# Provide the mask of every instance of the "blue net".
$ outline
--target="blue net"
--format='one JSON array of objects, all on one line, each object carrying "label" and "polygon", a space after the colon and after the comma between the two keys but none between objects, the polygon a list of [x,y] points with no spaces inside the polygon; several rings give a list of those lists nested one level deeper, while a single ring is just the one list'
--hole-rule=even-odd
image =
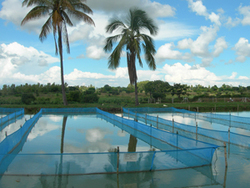
[{"label": "blue net", "polygon": [[[17,118],[17,117],[25,115],[24,114],[24,109],[22,108],[0,108],[0,112],[4,114],[8,114],[8,115],[1,118],[0,119],[1,131],[6,125],[7,122],[7,125]],[[5,126],[2,125],[5,124]]]},{"label": "blue net", "polygon": [[[131,118],[136,119],[147,124],[151,124],[151,125],[160,129],[165,130],[170,132],[174,132],[178,131],[178,133],[184,136],[191,138],[196,139],[200,136],[204,136],[205,137],[223,142],[231,143],[237,145],[246,147],[250,147],[250,137],[248,136],[235,133],[231,132],[229,127],[228,131],[222,131],[207,129],[196,126],[189,125],[172,121],[164,119],[159,117],[151,116],[147,114],[142,114],[138,112],[153,112],[153,111],[157,112],[157,108],[128,108],[130,109],[123,108],[123,110],[124,114]],[[162,112],[166,109],[167,112],[171,112],[175,110],[174,108],[166,108],[162,109],[160,107],[159,111]],[[187,112],[187,110],[181,110],[177,109],[177,111],[180,111]],[[197,114],[194,112],[190,112],[190,114]]]},{"label": "blue net", "polygon": [[[178,134],[171,133],[131,120],[120,117],[101,110],[97,108],[77,108],[75,109],[69,108],[56,109],[42,109],[22,126],[19,130],[8,136],[0,143],[0,173],[7,175],[56,175],[108,173],[115,173],[148,171],[174,169],[195,167],[199,166],[210,165],[213,157],[214,150],[219,146],[184,137]],[[130,152],[119,152],[119,149],[113,151],[100,153],[44,153],[40,154],[34,153],[26,153],[18,154],[22,148],[30,131],[38,120],[44,114],[59,114],[62,113],[70,113],[75,114],[96,113],[98,117],[108,121],[138,138],[148,143],[160,151]]]},{"label": "blue net", "polygon": [[216,123],[229,126],[232,127],[245,129],[250,130],[250,118],[248,117],[243,117],[231,115],[232,114],[227,115],[223,114],[207,113],[202,113],[190,111],[183,109],[177,109],[173,107],[165,108],[154,108],[147,107],[143,108],[129,108],[129,110],[133,112],[144,113],[166,112],[167,112],[171,113],[176,116],[177,115],[184,117],[189,117],[202,120]]}]

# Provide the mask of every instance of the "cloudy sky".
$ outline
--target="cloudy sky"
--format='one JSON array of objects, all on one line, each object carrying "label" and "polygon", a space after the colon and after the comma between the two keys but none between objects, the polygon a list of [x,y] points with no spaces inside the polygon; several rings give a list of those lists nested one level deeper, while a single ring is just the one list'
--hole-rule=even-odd
[{"label": "cloudy sky", "polygon": [[[138,81],[149,80],[161,80],[169,82],[170,84],[177,83],[192,85],[200,84],[205,86],[209,86],[226,84],[236,86],[240,85],[245,86],[250,86],[250,4],[248,0],[170,0],[87,0],[86,4],[94,11],[91,16],[95,23],[95,27],[76,21],[74,27],[68,27],[71,54],[67,54],[64,50],[64,65],[65,81],[70,85],[80,85],[101,87],[107,84],[114,86],[127,86],[129,82],[126,65],[126,59],[122,58],[120,67],[115,70],[108,70],[107,63],[108,55],[103,50],[105,38],[111,35],[105,32],[105,28],[111,18],[116,17],[124,18],[131,7],[137,7],[145,10],[155,20],[160,30],[154,39],[157,52],[155,56],[158,68],[154,71],[149,70],[145,62],[142,69],[137,63],[138,75]],[[0,88],[4,84],[10,85],[14,83],[18,85],[27,83],[32,84],[40,83],[45,84],[54,82],[60,85],[60,70],[59,57],[55,55],[54,40],[51,33],[43,43],[38,38],[40,30],[45,21],[46,17],[35,20],[20,26],[22,20],[31,8],[22,7],[22,0],[2,0],[0,7],[0,23],[1,27],[0,42]]]}]

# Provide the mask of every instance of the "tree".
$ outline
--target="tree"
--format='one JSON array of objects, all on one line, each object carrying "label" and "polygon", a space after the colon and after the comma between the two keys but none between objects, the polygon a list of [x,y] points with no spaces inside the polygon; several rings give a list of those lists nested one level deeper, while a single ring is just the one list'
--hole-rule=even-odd
[{"label": "tree", "polygon": [[104,47],[105,52],[109,52],[112,51],[113,46],[115,42],[119,41],[115,48],[109,57],[108,65],[110,69],[115,69],[119,66],[122,53],[122,50],[125,48],[127,56],[127,63],[128,71],[130,82],[130,84],[135,86],[135,104],[137,105],[139,104],[138,100],[137,81],[136,65],[135,62],[137,57],[140,67],[144,67],[140,55],[142,47],[145,54],[145,59],[148,66],[151,70],[155,70],[156,66],[155,61],[153,56],[156,52],[155,47],[153,43],[153,39],[149,36],[140,31],[148,30],[151,35],[157,35],[158,28],[152,19],[148,17],[145,11],[136,8],[130,9],[128,17],[124,22],[118,19],[113,19],[106,27],[106,32],[111,33],[116,30],[121,31],[121,33],[107,38],[106,43]]},{"label": "tree", "polygon": [[151,81],[146,84],[145,87],[145,91],[146,95],[148,92],[150,95],[150,97],[151,99],[153,95],[153,98],[158,99],[156,98],[161,98],[161,99],[165,98],[166,94],[166,92],[168,92],[171,88],[171,87],[168,82],[166,82],[159,80],[154,80],[156,81]]},{"label": "tree", "polygon": [[67,25],[72,26],[74,25],[68,16],[71,16],[77,19],[80,19],[86,22],[86,23],[94,25],[93,20],[85,13],[92,14],[92,10],[85,4],[84,5],[85,0],[24,0],[22,5],[27,7],[34,6],[21,22],[21,25],[24,25],[28,21],[42,17],[45,15],[48,15],[48,19],[42,27],[39,37],[40,41],[46,40],[48,33],[53,32],[55,44],[55,52],[57,56],[59,50],[61,73],[62,95],[63,97],[64,105],[67,105],[67,101],[65,91],[64,77],[63,70],[63,48],[62,39],[66,43],[67,52],[70,53],[69,41],[68,40]]},{"label": "tree", "polygon": [[181,95],[185,95],[187,91],[187,85],[183,85],[179,83],[180,84],[174,84],[174,86],[172,86],[172,88],[171,92],[172,96],[176,94],[178,97],[179,99]]}]

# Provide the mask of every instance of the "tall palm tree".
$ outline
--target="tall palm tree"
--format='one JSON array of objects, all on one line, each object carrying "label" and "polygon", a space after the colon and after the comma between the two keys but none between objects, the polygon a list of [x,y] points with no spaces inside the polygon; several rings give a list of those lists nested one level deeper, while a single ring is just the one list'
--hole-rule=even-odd
[{"label": "tall palm tree", "polygon": [[130,84],[135,85],[135,104],[138,105],[137,79],[136,66],[135,62],[137,57],[140,67],[143,67],[142,61],[140,55],[142,47],[145,54],[145,59],[148,66],[151,70],[155,70],[156,66],[155,61],[153,56],[156,51],[153,43],[153,39],[149,36],[140,31],[148,30],[151,35],[157,35],[158,28],[152,19],[148,17],[145,11],[141,10],[137,8],[132,8],[134,9],[130,9],[128,17],[124,22],[118,19],[113,19],[106,27],[106,32],[111,33],[116,30],[121,31],[121,34],[115,35],[107,38],[106,43],[104,47],[105,52],[109,52],[112,51],[113,46],[115,42],[119,42],[118,43],[115,48],[111,54],[109,58],[108,65],[110,69],[115,69],[119,66],[122,53],[122,51],[125,47],[127,55],[127,62],[128,72],[130,80]]},{"label": "tall palm tree", "polygon": [[69,26],[73,26],[73,24],[69,17],[70,16],[77,19],[85,21],[86,23],[94,25],[93,20],[85,13],[92,14],[92,10],[84,3],[87,0],[24,0],[22,5],[27,7],[34,6],[21,22],[21,26],[22,25],[31,20],[39,18],[44,16],[48,16],[47,20],[42,27],[41,32],[38,38],[42,41],[47,38],[47,35],[52,31],[54,36],[55,46],[55,52],[57,56],[59,50],[60,59],[61,73],[61,78],[62,92],[64,105],[67,105],[67,101],[65,91],[64,77],[63,70],[63,48],[62,39],[66,43],[67,52],[70,53],[70,49],[69,45],[67,29],[67,23]]}]

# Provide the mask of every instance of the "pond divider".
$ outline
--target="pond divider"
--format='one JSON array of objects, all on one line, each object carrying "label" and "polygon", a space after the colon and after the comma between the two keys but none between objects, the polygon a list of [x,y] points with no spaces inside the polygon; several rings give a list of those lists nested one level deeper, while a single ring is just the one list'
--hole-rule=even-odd
[{"label": "pond divider", "polygon": [[[219,146],[181,136],[180,134],[170,133],[142,123],[120,117],[114,114],[109,113],[96,108],[43,108],[29,120],[18,130],[5,138],[0,144],[0,161],[1,175],[35,175],[39,176],[42,175],[46,176],[55,175],[71,175],[117,173],[141,172],[187,168],[203,166],[210,166],[212,161],[214,152]],[[83,115],[90,113],[95,113],[97,117],[104,119],[110,122],[133,135],[149,143],[159,149],[159,151],[125,152],[119,152],[119,145],[115,151],[96,153],[26,153],[18,154],[21,150],[27,138],[29,133],[35,124],[43,114],[58,114]],[[138,113],[135,118],[140,118]]]},{"label": "pond divider", "polygon": [[[222,146],[224,141],[225,142],[229,144],[232,144],[245,147],[250,149],[250,137],[245,135],[235,133],[230,131],[230,128],[234,126],[234,124],[230,126],[229,125],[228,131],[221,131],[208,129],[199,127],[197,121],[195,125],[191,125],[175,122],[173,118],[171,122],[171,120],[167,120],[159,117],[152,116],[147,114],[147,119],[145,119],[145,115],[142,113],[157,112],[165,112],[170,113],[174,111],[174,109],[172,108],[163,108],[165,109],[159,108],[160,109],[152,108],[124,108],[123,111],[124,112],[123,116],[127,116],[131,118],[138,117],[136,118],[142,122],[143,122],[152,124],[154,127],[171,132],[178,131],[181,135],[198,140],[198,136],[203,136],[203,140],[204,142],[207,138],[222,142],[221,143]],[[194,112],[189,113],[194,115],[188,117],[198,118],[196,117],[200,116],[199,117],[203,116]],[[234,116],[235,117],[231,119],[235,119],[242,120],[245,118]],[[186,112],[182,115],[184,115],[188,114],[187,110],[182,110]],[[249,119],[249,124],[250,122],[250,118],[246,118],[244,119]],[[178,114],[180,115],[180,113],[175,113],[175,115]],[[250,128],[250,123],[248,128],[249,130]],[[177,111],[182,111],[178,109],[177,109]],[[206,114],[202,115],[206,117]],[[245,120],[240,123],[247,121]],[[220,117],[225,117],[224,115]],[[228,118],[230,117],[232,116],[228,116]]]}]

